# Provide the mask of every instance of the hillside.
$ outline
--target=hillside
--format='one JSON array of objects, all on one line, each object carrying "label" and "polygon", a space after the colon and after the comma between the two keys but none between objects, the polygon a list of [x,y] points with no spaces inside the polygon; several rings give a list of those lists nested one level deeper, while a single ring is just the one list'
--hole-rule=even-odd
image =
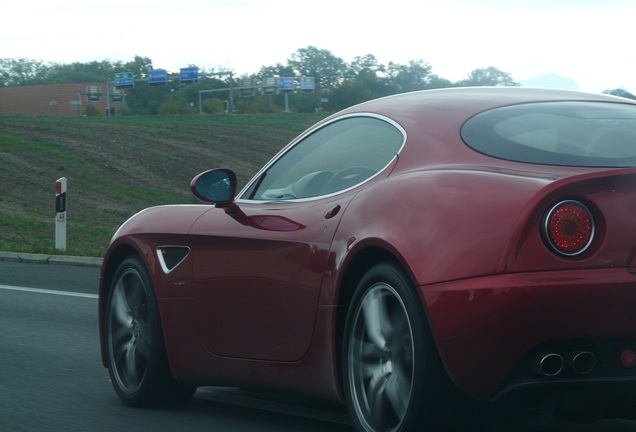
[{"label": "hillside", "polygon": [[197,202],[188,189],[192,176],[207,169],[221,166],[235,169],[242,185],[282,147],[306,128],[323,118],[324,114],[270,114],[262,115],[177,116],[52,118],[48,117],[0,117],[0,250],[23,252],[55,253],[55,181],[62,176],[67,178],[67,255],[102,255],[116,228],[127,218],[139,210],[152,205]]}]

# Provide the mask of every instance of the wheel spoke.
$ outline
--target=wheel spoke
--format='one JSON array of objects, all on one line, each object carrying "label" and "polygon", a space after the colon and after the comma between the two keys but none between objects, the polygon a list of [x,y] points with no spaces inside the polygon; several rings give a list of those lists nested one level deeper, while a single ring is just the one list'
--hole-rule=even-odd
[{"label": "wheel spoke", "polygon": [[133,336],[131,329],[124,327],[119,327],[117,330],[113,330],[111,338],[112,344],[116,351],[122,351],[128,343],[129,343]]},{"label": "wheel spoke", "polygon": [[127,301],[125,294],[125,288],[122,280],[119,280],[117,284],[114,289],[113,297],[112,302],[112,310],[115,317],[121,326],[131,328],[133,319],[130,312],[130,308]]},{"label": "wheel spoke", "polygon": [[139,338],[137,342],[137,347],[136,349],[139,357],[145,361],[148,359],[151,345],[149,335],[142,333]]},{"label": "wheel spoke", "polygon": [[386,409],[386,390],[387,380],[385,374],[377,374],[369,383],[367,390],[367,396],[371,417],[374,423],[380,425],[385,423]]},{"label": "wheel spoke", "polygon": [[361,348],[360,356],[355,358],[360,367],[363,379],[366,380],[372,378],[376,374],[376,370],[381,366],[382,358],[382,353],[375,344],[366,341],[364,342],[360,342]]},{"label": "wheel spoke", "polygon": [[129,348],[130,344],[130,340],[126,342],[119,345],[113,346],[113,352],[114,358],[117,364],[117,365],[121,365],[125,360],[128,353]]},{"label": "wheel spoke", "polygon": [[125,361],[125,372],[127,377],[130,384],[136,384],[138,381],[138,374],[136,360],[136,345],[131,343],[126,346]]},{"label": "wheel spoke", "polygon": [[406,316],[400,315],[399,319],[394,320],[394,334],[389,344],[392,355],[395,362],[405,368],[410,368],[413,362],[412,343],[412,338],[410,325]]},{"label": "wheel spoke", "polygon": [[386,299],[381,290],[373,290],[365,300],[362,306],[362,311],[366,328],[366,332],[370,340],[380,349],[386,349],[387,339],[386,340],[387,333],[391,334],[391,328],[388,317],[387,310]]},{"label": "wheel spoke", "polygon": [[145,302],[145,293],[142,281],[136,276],[130,283],[128,287],[127,294],[128,303],[132,314],[135,318],[138,318],[141,311]]},{"label": "wheel spoke", "polygon": [[394,369],[386,384],[386,392],[387,398],[396,415],[397,418],[401,418],[405,414],[409,399],[411,387],[410,380],[407,379],[402,370]]}]

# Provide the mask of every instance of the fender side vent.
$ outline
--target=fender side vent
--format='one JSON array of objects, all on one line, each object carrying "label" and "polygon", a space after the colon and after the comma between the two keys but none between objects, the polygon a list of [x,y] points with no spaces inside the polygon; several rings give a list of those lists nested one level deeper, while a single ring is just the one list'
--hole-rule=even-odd
[{"label": "fender side vent", "polygon": [[157,249],[157,255],[162,269],[164,273],[169,274],[183,262],[190,253],[190,248],[183,246],[159,246]]}]

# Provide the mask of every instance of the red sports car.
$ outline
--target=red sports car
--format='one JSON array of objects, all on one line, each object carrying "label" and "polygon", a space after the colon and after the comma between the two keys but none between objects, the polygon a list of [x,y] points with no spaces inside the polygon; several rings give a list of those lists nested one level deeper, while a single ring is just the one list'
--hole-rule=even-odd
[{"label": "red sports car", "polygon": [[119,397],[130,406],[184,404],[198,386],[232,386],[301,392],[346,404],[356,431],[409,431],[465,417],[466,412],[521,409],[542,416],[631,416],[636,407],[636,101],[598,94],[510,87],[446,89],[409,93],[366,102],[333,115],[302,134],[276,155],[237,195],[237,178],[231,169],[212,169],[193,178],[191,192],[207,204],[152,207],[136,214],[118,229],[106,254],[101,274],[99,311],[102,358]]}]

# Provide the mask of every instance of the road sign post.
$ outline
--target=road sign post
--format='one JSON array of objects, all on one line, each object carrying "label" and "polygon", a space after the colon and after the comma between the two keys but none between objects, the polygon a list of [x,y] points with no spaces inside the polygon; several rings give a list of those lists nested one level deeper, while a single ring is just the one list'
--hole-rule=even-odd
[{"label": "road sign post", "polygon": [[55,205],[56,213],[55,222],[56,220],[55,229],[55,249],[66,251],[66,222],[67,218],[66,205],[67,179],[63,177],[56,180]]},{"label": "road sign post", "polygon": [[284,112],[289,114],[289,93],[295,90],[295,81],[293,77],[280,77],[278,81],[279,83],[279,87],[280,91],[284,93],[285,99],[284,97],[285,103],[285,108]]}]

